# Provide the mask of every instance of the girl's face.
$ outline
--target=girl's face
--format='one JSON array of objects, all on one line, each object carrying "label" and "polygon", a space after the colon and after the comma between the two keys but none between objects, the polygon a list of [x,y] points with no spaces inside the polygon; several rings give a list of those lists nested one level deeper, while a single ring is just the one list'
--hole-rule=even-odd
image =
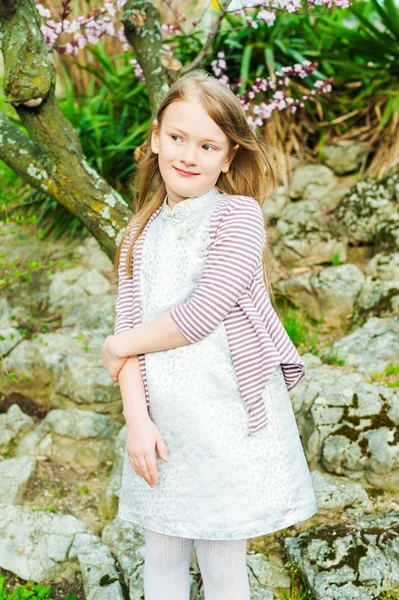
[{"label": "girl's face", "polygon": [[[166,186],[169,201],[174,204],[187,198],[204,194],[214,186],[221,172],[227,172],[234,156],[228,157],[228,138],[215,122],[211,118],[201,104],[196,100],[173,101],[165,110],[160,128],[158,124],[158,120],[154,119],[151,141],[151,148],[154,153],[159,154],[158,161],[160,172]],[[235,144],[234,149],[238,148],[240,144]]]}]

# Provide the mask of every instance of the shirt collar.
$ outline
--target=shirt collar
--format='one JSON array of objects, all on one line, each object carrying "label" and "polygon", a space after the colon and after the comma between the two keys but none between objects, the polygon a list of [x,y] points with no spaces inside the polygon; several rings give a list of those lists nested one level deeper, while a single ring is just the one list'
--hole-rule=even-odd
[{"label": "shirt collar", "polygon": [[178,218],[187,214],[193,210],[213,199],[216,195],[220,195],[219,191],[215,186],[209,190],[205,193],[197,196],[187,198],[181,201],[172,208],[167,205],[168,194],[166,194],[162,204],[162,213],[170,217]]}]

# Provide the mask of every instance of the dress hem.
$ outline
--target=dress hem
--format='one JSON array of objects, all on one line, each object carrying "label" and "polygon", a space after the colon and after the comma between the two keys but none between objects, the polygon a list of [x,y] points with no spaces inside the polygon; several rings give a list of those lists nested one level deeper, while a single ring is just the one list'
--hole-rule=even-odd
[{"label": "dress hem", "polygon": [[259,527],[259,532],[255,533],[256,530],[253,526],[242,531],[235,531],[230,534],[225,532],[215,538],[215,529],[206,534],[202,528],[196,531],[192,528],[187,528],[174,524],[170,524],[151,519],[145,519],[128,508],[124,508],[123,512],[125,516],[121,516],[121,510],[119,510],[117,516],[122,520],[134,523],[149,530],[168,535],[194,539],[205,539],[222,540],[245,539],[266,535],[280,530],[293,525],[299,522],[306,520],[315,514],[318,508],[316,501],[304,508],[298,509],[290,512],[280,519],[272,521],[265,525],[264,528]]}]

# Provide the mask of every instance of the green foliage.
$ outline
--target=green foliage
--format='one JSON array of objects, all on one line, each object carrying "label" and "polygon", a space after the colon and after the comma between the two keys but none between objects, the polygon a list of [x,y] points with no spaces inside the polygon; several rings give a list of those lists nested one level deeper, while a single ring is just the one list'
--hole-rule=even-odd
[{"label": "green foliage", "polygon": [[319,333],[317,327],[321,322],[314,321],[304,316],[300,311],[300,310],[290,304],[284,299],[280,299],[278,303],[278,314],[287,333],[295,346],[302,349],[304,348],[316,355],[319,353],[317,348]]},{"label": "green foliage", "polygon": [[325,354],[321,357],[324,363],[332,365],[342,366],[345,365],[346,361],[340,357],[336,351],[332,351],[328,354]]},{"label": "green foliage", "polygon": [[390,363],[385,369],[385,374],[388,375],[395,374],[399,374],[399,363]]},{"label": "green foliage", "polygon": [[[62,72],[65,95],[57,100],[62,113],[74,126],[80,138],[84,153],[90,166],[96,170],[114,187],[123,193],[127,193],[126,183],[134,173],[133,153],[135,149],[145,141],[151,124],[151,111],[145,84],[137,80],[130,62],[134,53],[128,52],[120,56],[108,57],[101,41],[94,46],[86,49],[94,56],[102,69],[96,70],[92,66],[77,65],[90,74],[88,90],[83,94],[76,97],[73,82],[63,67]],[[117,65],[123,63],[122,67]]]},{"label": "green foliage", "polygon": [[290,578],[290,586],[289,590],[281,589],[276,592],[276,600],[313,600],[313,596],[308,586],[305,578],[299,568],[299,565],[293,561],[288,561],[285,565],[285,572]]},{"label": "green foliage", "polygon": [[[51,587],[38,584],[30,580],[25,584],[17,587],[10,595],[5,591],[5,577],[0,572],[0,600],[50,600],[54,600],[50,597]],[[67,595],[64,600],[77,600],[76,596]]]}]

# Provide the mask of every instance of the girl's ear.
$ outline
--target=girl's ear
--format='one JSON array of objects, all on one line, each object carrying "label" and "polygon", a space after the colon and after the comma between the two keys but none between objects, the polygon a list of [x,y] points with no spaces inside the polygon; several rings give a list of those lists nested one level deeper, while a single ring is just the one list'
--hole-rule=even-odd
[{"label": "girl's ear", "polygon": [[152,123],[151,142],[151,149],[153,153],[158,154],[159,152],[159,130],[158,123],[157,119],[154,119]]},{"label": "girl's ear", "polygon": [[236,143],[231,154],[229,158],[226,159],[225,164],[222,169],[222,172],[227,172],[239,147],[239,145],[240,144]]}]

